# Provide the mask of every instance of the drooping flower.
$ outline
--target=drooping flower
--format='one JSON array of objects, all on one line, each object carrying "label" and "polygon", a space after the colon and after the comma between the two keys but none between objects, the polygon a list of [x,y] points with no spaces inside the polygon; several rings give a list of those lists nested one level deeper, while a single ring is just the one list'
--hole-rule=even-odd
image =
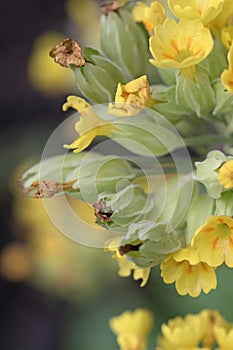
[{"label": "drooping flower", "polygon": [[190,314],[187,315],[183,318],[178,316],[173,319],[170,319],[167,324],[163,323],[161,328],[162,336],[159,341],[162,350],[170,350],[189,349],[191,350],[195,349],[199,349],[198,347],[199,343],[202,339],[207,330],[207,326],[208,326],[206,314],[201,313],[196,315]]},{"label": "drooping flower", "polygon": [[175,16],[180,19],[185,18],[196,19],[200,19],[206,27],[221,11],[223,6],[224,0],[209,0],[205,1],[199,0],[186,0],[188,1],[180,0],[168,0],[168,4],[170,9]]},{"label": "drooping flower", "polygon": [[116,127],[113,126],[113,124],[107,122],[98,117],[98,116],[95,112],[85,100],[79,97],[73,96],[69,96],[66,103],[63,106],[63,110],[67,110],[70,106],[71,107],[78,111],[81,115],[80,119],[75,125],[75,129],[79,134],[81,136],[69,145],[64,145],[65,148],[70,149],[74,149],[74,153],[78,153],[87,148],[94,139],[98,136],[110,136],[112,130],[116,130]]},{"label": "drooping flower", "polygon": [[145,309],[136,309],[134,312],[130,311],[124,311],[121,315],[111,318],[109,323],[112,330],[117,336],[117,341],[120,347],[120,350],[146,350],[147,339],[153,325],[153,315],[149,310]]},{"label": "drooping flower", "polygon": [[146,74],[140,77],[131,81],[124,85],[122,83],[118,83],[118,85],[115,97],[115,103],[109,103],[109,113],[120,117],[125,116],[132,116],[136,115],[141,112],[143,108],[149,104],[150,96],[150,89]]},{"label": "drooping flower", "polygon": [[158,1],[155,0],[151,2],[150,6],[148,6],[144,3],[140,1],[137,2],[135,7],[133,8],[132,15],[135,21],[138,22],[143,22],[148,32],[152,32],[154,28],[155,27],[159,24],[163,24],[165,17],[165,13],[166,11],[164,6]]},{"label": "drooping flower", "polygon": [[188,294],[193,297],[199,296],[202,290],[207,294],[212,289],[216,289],[217,283],[215,269],[206,263],[202,262],[199,258],[196,250],[189,247],[186,248],[182,248],[173,254],[170,254],[161,264],[161,275],[165,283],[169,284],[174,282],[177,290],[179,294],[184,295]]},{"label": "drooping flower", "polygon": [[111,257],[117,261],[119,268],[118,274],[122,277],[126,277],[130,276],[132,271],[133,271],[133,276],[134,280],[137,280],[142,279],[140,286],[143,287],[145,286],[149,278],[150,272],[150,268],[141,268],[136,265],[132,262],[127,260],[127,259],[126,255],[121,255],[118,249],[119,244],[121,239],[121,237],[117,237],[117,238],[107,241],[105,247],[105,251],[110,251],[116,253]]},{"label": "drooping flower", "polygon": [[232,93],[233,93],[233,45],[231,45],[230,49],[228,52],[228,69],[225,69],[221,75],[221,79],[222,83],[227,90]]},{"label": "drooping flower", "polygon": [[233,160],[230,160],[226,162],[220,167],[218,175],[218,180],[222,186],[226,189],[232,189],[233,187]]},{"label": "drooping flower", "polygon": [[150,50],[154,58],[149,61],[154,65],[160,67],[180,69],[186,76],[193,78],[195,70],[195,65],[202,61],[211,51],[213,47],[213,40],[209,29],[204,27],[202,22],[198,19],[191,20],[186,18],[177,23],[174,19],[169,18],[164,21],[163,25],[158,25],[154,31],[154,35],[150,39]]},{"label": "drooping flower", "polygon": [[211,266],[215,267],[220,266],[224,261],[228,267],[233,267],[233,220],[231,217],[224,215],[219,216],[215,215],[208,218],[207,222],[198,229],[195,233],[191,243],[192,247],[197,250],[200,260],[206,263]]}]

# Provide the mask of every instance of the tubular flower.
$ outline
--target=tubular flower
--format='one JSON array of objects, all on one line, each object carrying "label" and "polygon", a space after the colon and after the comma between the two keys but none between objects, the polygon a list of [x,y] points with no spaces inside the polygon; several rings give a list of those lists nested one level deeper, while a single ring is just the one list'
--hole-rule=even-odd
[{"label": "tubular flower", "polygon": [[127,277],[131,275],[131,271],[133,271],[133,276],[134,280],[137,280],[142,279],[142,281],[140,285],[140,287],[144,287],[148,281],[150,272],[150,268],[141,268],[136,265],[132,262],[127,260],[127,259],[126,255],[121,255],[118,249],[118,247],[120,243],[121,237],[117,237],[117,238],[110,240],[106,242],[105,251],[109,251],[114,252],[113,258],[117,261],[119,268],[118,275],[122,277]]},{"label": "tubular flower", "polygon": [[222,74],[221,75],[221,79],[222,83],[227,90],[232,93],[233,93],[233,45],[232,45],[228,53],[228,69],[224,70]]},{"label": "tubular flower", "polygon": [[170,350],[188,349],[192,350],[195,349],[199,349],[198,346],[199,343],[202,339],[207,330],[207,322],[206,324],[207,319],[205,313],[201,313],[196,315],[190,314],[187,315],[183,318],[179,317],[179,316],[169,320],[167,324],[162,324],[161,330],[162,332],[162,336],[160,339],[160,343],[161,349],[166,350]]},{"label": "tubular flower", "polygon": [[209,0],[205,1],[201,0],[186,0],[188,1],[180,0],[168,0],[168,4],[170,9],[175,16],[180,19],[183,18],[196,19],[200,19],[205,26],[206,26],[221,12],[223,5],[224,0]]},{"label": "tubular flower", "polygon": [[159,24],[163,24],[165,17],[165,12],[166,12],[165,8],[160,2],[155,0],[148,6],[144,3],[140,1],[138,1],[136,5],[133,9],[132,15],[135,21],[138,22],[143,22],[148,32],[152,32],[154,28],[155,27]]},{"label": "tubular flower", "polygon": [[105,121],[98,117],[94,110],[90,106],[85,100],[79,97],[73,96],[69,96],[66,103],[63,106],[63,110],[66,111],[70,107],[74,109],[81,114],[80,120],[75,124],[75,129],[79,134],[81,136],[69,145],[65,144],[64,148],[70,149],[74,149],[74,153],[78,153],[87,148],[94,139],[98,136],[110,136],[112,131],[117,129],[110,123],[105,122]]},{"label": "tubular flower", "polygon": [[202,61],[211,51],[213,47],[213,41],[209,29],[203,27],[203,23],[197,19],[191,20],[186,18],[177,23],[174,19],[168,18],[163,24],[156,27],[154,31],[154,35],[150,39],[150,50],[154,58],[149,61],[154,65],[160,67],[175,68],[179,69],[187,76],[191,75],[193,79],[193,69],[195,72],[195,65]]},{"label": "tubular flower", "polygon": [[121,350],[146,350],[147,339],[153,325],[153,317],[152,313],[148,310],[144,309],[136,309],[134,312],[126,311],[120,315],[110,319],[110,327],[113,332],[117,335],[117,340]]},{"label": "tubular flower", "polygon": [[222,42],[227,49],[229,50],[232,44],[233,38],[233,27],[232,25],[230,26],[224,27],[221,32],[221,38]]},{"label": "tubular flower", "polygon": [[118,85],[115,97],[115,103],[110,103],[108,113],[118,116],[132,116],[136,115],[142,111],[144,107],[148,106],[150,102],[150,89],[146,74],[140,77],[131,81],[124,85],[122,83],[118,83]]},{"label": "tubular flower", "polygon": [[187,248],[182,248],[173,254],[169,255],[161,264],[161,275],[165,283],[169,284],[174,282],[177,290],[179,294],[184,295],[188,294],[193,297],[199,296],[202,290],[207,294],[210,290],[216,288],[217,284],[215,269],[207,264],[201,261],[198,256],[197,251],[189,247]]},{"label": "tubular flower", "polygon": [[218,175],[218,180],[222,186],[226,189],[232,189],[233,187],[233,160],[230,160],[226,162],[220,167]]},{"label": "tubular flower", "polygon": [[228,267],[233,267],[233,220],[230,216],[212,216],[208,218],[207,222],[198,229],[195,233],[193,239],[191,243],[193,248],[195,248],[197,251],[201,261],[205,262],[209,265],[215,267],[220,266],[224,261]]}]

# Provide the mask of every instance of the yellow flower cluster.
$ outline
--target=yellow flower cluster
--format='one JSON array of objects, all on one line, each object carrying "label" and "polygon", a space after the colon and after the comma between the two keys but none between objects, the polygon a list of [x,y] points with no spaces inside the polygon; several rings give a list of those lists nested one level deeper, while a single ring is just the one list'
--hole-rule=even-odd
[{"label": "yellow flower cluster", "polygon": [[161,264],[162,276],[165,283],[171,283],[175,282],[176,288],[179,294],[184,295],[188,294],[193,297],[199,296],[202,290],[206,294],[211,290],[216,288],[217,284],[215,269],[224,263],[229,267],[233,268],[233,219],[230,217],[225,215],[219,216],[215,215],[208,218],[205,224],[200,227],[195,233],[190,245],[186,248],[182,248],[176,252],[168,256]]},{"label": "yellow flower cluster", "polygon": [[[206,309],[197,314],[188,314],[184,317],[178,316],[161,325],[161,333],[158,339],[156,350],[195,350],[202,349],[209,350],[216,349],[216,345],[218,350],[231,350],[233,342],[233,325],[227,322],[217,311]],[[110,328],[116,335],[120,350],[146,350],[146,343],[153,324],[153,317],[151,312],[146,309],[136,309],[134,312],[130,311],[125,311],[120,315],[110,319]]]},{"label": "yellow flower cluster", "polygon": [[153,318],[152,314],[149,310],[143,309],[136,309],[134,312],[126,311],[120,315],[110,319],[110,327],[117,336],[117,341],[120,347],[120,350],[146,350],[147,339],[153,325]]}]

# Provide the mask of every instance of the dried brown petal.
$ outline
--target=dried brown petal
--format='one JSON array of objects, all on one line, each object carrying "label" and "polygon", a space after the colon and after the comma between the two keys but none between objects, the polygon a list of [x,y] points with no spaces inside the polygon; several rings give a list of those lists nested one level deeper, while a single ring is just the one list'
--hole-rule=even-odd
[{"label": "dried brown petal", "polygon": [[117,2],[119,1],[111,1],[111,2],[103,4],[102,6],[101,4],[101,9],[104,14],[107,15],[109,12],[114,11],[121,7],[119,3]]},{"label": "dried brown petal", "polygon": [[49,198],[60,192],[72,189],[72,184],[73,186],[74,181],[69,182],[65,183],[59,183],[55,181],[51,180],[45,180],[41,181],[35,181],[31,184],[30,188],[24,190],[24,196],[28,196],[30,192],[35,192],[33,195],[34,198]]},{"label": "dried brown petal", "polygon": [[85,65],[85,60],[83,56],[82,55],[81,49],[77,42],[76,41],[69,38],[65,39],[60,43],[53,47],[49,54],[53,58],[55,62],[65,67],[70,68],[70,65],[74,65],[77,67]]},{"label": "dried brown petal", "polygon": [[120,246],[118,249],[121,256],[122,254],[122,256],[126,254],[131,251],[139,251],[139,247],[143,244],[141,243],[136,245],[128,244],[127,244],[123,246]]},{"label": "dried brown petal", "polygon": [[100,221],[102,223],[111,221],[111,217],[113,213],[112,209],[107,212],[105,212],[106,208],[105,204],[103,199],[100,199],[97,203],[93,205],[94,210],[95,209],[94,213],[95,215]]}]

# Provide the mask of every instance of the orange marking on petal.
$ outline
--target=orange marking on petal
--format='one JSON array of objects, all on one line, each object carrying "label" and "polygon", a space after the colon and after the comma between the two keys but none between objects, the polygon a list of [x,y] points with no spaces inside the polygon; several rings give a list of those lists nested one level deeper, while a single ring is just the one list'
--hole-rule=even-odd
[{"label": "orange marking on petal", "polygon": [[213,243],[213,248],[215,249],[217,247],[219,239],[220,238],[216,237]]},{"label": "orange marking on petal", "polygon": [[179,53],[179,49],[175,41],[173,40],[171,40],[170,43],[171,46],[175,49],[177,53]]}]

